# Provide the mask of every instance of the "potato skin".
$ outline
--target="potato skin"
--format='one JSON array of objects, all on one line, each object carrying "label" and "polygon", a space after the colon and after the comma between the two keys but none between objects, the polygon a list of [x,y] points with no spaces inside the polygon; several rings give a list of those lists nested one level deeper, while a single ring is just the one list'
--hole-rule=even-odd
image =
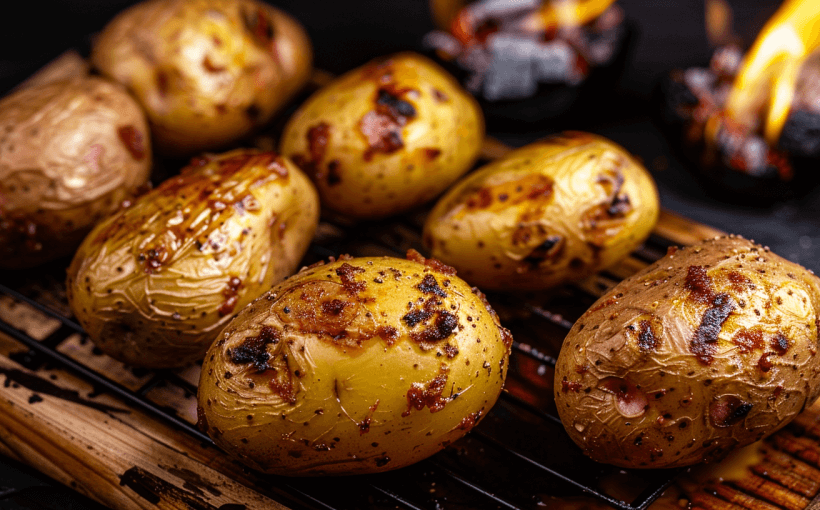
[{"label": "potato skin", "polygon": [[555,371],[555,401],[568,435],[594,460],[633,468],[669,468],[719,460],[733,449],[749,444],[780,429],[817,398],[820,391],[820,361],[817,356],[820,303],[820,281],[810,272],[738,236],[720,237],[670,254],[614,287],[581,316],[565,339]]},{"label": "potato skin", "polygon": [[92,51],[92,63],[103,74],[125,85],[139,101],[147,112],[158,149],[169,155],[188,155],[225,146],[268,121],[279,108],[307,82],[312,65],[312,48],[305,31],[297,21],[285,13],[263,2],[251,0],[149,0],[130,7],[113,19],[100,34]]},{"label": "potato skin", "polygon": [[288,476],[370,473],[395,469],[426,458],[467,433],[488,412],[498,398],[504,382],[512,338],[479,292],[460,280],[449,267],[417,256],[414,261],[386,257],[344,259],[304,270],[276,286],[245,309],[231,322],[205,356],[198,396],[200,425],[218,445],[253,469]]},{"label": "potato skin", "polygon": [[270,287],[273,283],[296,270],[318,224],[318,198],[308,178],[290,161],[275,154],[242,149],[196,159],[181,175],[170,179],[140,198],[129,208],[100,223],[82,243],[68,271],[67,290],[70,307],[94,343],[107,354],[130,365],[157,368],[184,366],[200,359],[232,315]]},{"label": "potato skin", "polygon": [[657,221],[659,210],[659,199],[653,180],[646,170],[623,149],[605,138],[586,133],[568,132],[522,147],[474,172],[448,191],[433,208],[425,223],[423,239],[432,256],[454,266],[467,281],[484,289],[507,290],[541,290],[583,278],[612,265],[625,257],[646,239]]},{"label": "potato skin", "polygon": [[96,222],[114,212],[124,200],[129,199],[148,181],[151,165],[150,136],[145,118],[137,103],[118,85],[96,77],[78,77],[22,89],[0,100],[0,245],[0,268],[30,267],[72,253]]},{"label": "potato skin", "polygon": [[281,152],[290,157],[309,174],[317,186],[324,206],[355,218],[382,218],[418,206],[433,198],[471,168],[477,158],[484,135],[483,116],[476,102],[453,78],[429,59],[413,53],[401,53],[371,62],[342,76],[311,96],[289,120],[281,139]]}]

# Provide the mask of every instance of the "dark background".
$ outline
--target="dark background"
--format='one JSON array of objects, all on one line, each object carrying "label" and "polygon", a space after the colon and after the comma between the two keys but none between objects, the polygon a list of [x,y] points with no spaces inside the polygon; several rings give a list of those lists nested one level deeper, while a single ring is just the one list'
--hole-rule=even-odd
[{"label": "dark background", "polygon": [[[651,121],[655,107],[650,95],[660,76],[673,68],[707,64],[712,51],[706,38],[703,0],[622,0],[618,1],[637,30],[629,65],[619,81],[605,92],[612,94],[593,114],[565,119],[559,124],[532,125],[514,132],[493,130],[489,133],[517,146],[562,129],[581,129],[607,136],[642,158],[657,180],[663,207],[726,231],[741,234],[771,247],[776,253],[820,272],[820,231],[816,217],[820,211],[820,190],[812,190],[801,197],[769,204],[741,205],[722,199],[720,194],[692,177],[692,167],[676,156],[669,141]],[[281,0],[269,2],[287,10],[305,25],[313,41],[316,66],[339,74],[374,57],[405,49],[419,49],[421,36],[433,27],[426,0]],[[134,2],[123,0],[15,1],[15,15],[8,11],[0,22],[0,89],[3,93],[68,47],[86,48],[91,34],[101,28],[115,13]],[[32,508],[45,509],[96,508],[93,504],[16,462],[0,457],[0,509]],[[731,0],[735,29],[747,46],[780,3],[776,0]]]}]

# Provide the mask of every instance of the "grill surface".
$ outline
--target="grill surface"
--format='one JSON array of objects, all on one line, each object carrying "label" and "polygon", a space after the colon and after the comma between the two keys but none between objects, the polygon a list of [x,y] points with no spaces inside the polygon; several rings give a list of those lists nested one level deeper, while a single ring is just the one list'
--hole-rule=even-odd
[{"label": "grill surface", "polygon": [[[566,288],[544,301],[538,296],[489,296],[516,339],[506,389],[496,407],[472,433],[434,457],[409,468],[378,475],[322,480],[322,489],[317,491],[315,480],[269,478],[272,485],[281,487],[308,508],[349,508],[353,507],[394,508],[472,508],[531,508],[550,503],[550,499],[592,495],[613,506],[625,510],[643,510],[669,486],[676,472],[628,472],[591,462],[568,438],[555,412],[552,396],[553,368],[558,347],[571,324],[600,294],[620,278],[616,274],[603,274],[589,284]],[[0,322],[0,331],[26,345],[31,350],[15,359],[34,371],[48,364],[70,369],[94,385],[97,392],[111,393],[134,408],[144,411],[187,432],[205,444],[211,440],[195,428],[195,396],[199,367],[178,371],[123,370],[121,365],[96,352],[79,325],[66,315],[62,265],[57,264],[48,271],[8,277],[0,292],[26,303],[55,320],[56,329],[38,340],[7,321]],[[305,263],[340,254],[402,256],[408,248],[422,249],[419,237],[421,214],[391,223],[345,225],[332,219],[323,223]],[[635,262],[657,258],[670,242],[655,236],[634,258]],[[608,493],[604,486],[633,486],[626,494]]]}]

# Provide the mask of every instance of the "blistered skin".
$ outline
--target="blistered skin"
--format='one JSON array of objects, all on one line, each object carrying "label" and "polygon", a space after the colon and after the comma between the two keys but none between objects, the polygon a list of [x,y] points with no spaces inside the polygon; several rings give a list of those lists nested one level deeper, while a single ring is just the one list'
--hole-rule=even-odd
[{"label": "blistered skin", "polygon": [[123,201],[130,198],[148,181],[151,165],[150,136],[145,118],[138,105],[120,86],[99,78],[84,77],[23,89],[0,100],[0,269],[32,266],[72,253],[95,223],[118,209]]},{"label": "blistered skin", "polygon": [[159,149],[168,154],[183,155],[223,147],[267,122],[309,78],[312,56],[310,41],[298,22],[283,12],[263,2],[251,0],[149,0],[130,7],[112,20],[100,34],[93,49],[92,62],[101,73],[125,85],[139,101],[147,113]]},{"label": "blistered skin", "polygon": [[567,132],[523,147],[471,174],[448,191],[434,207],[425,224],[423,240],[433,256],[455,267],[467,281],[484,289],[509,290],[540,290],[584,278],[616,263],[638,247],[648,236],[657,221],[659,210],[659,198],[653,181],[646,169],[622,148],[604,138],[587,133]]},{"label": "blistered skin", "polygon": [[576,323],[564,341],[555,372],[555,397],[558,410],[568,434],[592,459],[625,467],[668,468],[721,460],[730,450],[752,443],[782,428],[820,394],[820,361],[817,356],[820,303],[820,281],[808,271],[740,237],[730,235],[673,252],[612,289],[592,306]]},{"label": "blistered skin", "polygon": [[277,281],[295,271],[318,224],[318,197],[308,178],[288,160],[275,154],[242,149],[197,159],[177,177],[171,178],[135,201],[133,205],[99,224],[85,239],[68,270],[67,290],[71,309],[95,344],[107,354],[130,365],[156,368],[185,366],[201,358],[224,325],[240,310]]},{"label": "blistered skin", "polygon": [[484,135],[483,116],[475,100],[445,71],[428,59],[414,53],[400,53],[368,64],[345,74],[310,97],[290,119],[282,135],[281,150],[308,173],[316,184],[325,206],[349,216],[361,218],[380,218],[401,212],[429,201],[471,168],[477,158]]},{"label": "blistered skin", "polygon": [[480,292],[459,279],[449,267],[415,254],[413,261],[393,258],[352,258],[306,269],[276,286],[245,309],[231,322],[205,356],[198,396],[200,425],[222,448],[256,470],[288,476],[370,473],[395,469],[428,457],[465,434],[486,415],[497,399],[504,383],[512,339]]}]

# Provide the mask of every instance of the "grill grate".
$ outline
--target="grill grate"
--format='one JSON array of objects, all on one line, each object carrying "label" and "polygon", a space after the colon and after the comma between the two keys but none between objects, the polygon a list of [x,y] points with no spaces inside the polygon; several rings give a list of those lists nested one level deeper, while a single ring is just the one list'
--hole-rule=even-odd
[{"label": "grill grate", "polygon": [[[518,509],[542,507],[554,497],[565,498],[590,495],[620,510],[645,510],[671,483],[678,471],[627,471],[591,462],[567,437],[555,410],[552,395],[552,372],[558,347],[575,319],[611,284],[621,279],[615,274],[602,274],[594,284],[569,287],[543,305],[539,296],[488,296],[515,337],[507,387],[495,408],[469,435],[427,461],[393,472],[350,478],[323,480],[319,491],[314,481],[260,475],[273,486],[279,487],[293,499],[283,503],[293,506],[295,500],[305,508],[495,508]],[[125,383],[63,347],[71,342],[86,343],[82,328],[65,314],[64,290],[54,283],[62,280],[63,269],[54,267],[45,281],[29,280],[30,276],[9,276],[15,282],[0,286],[0,293],[27,304],[60,323],[58,328],[40,341],[9,323],[0,320],[0,331],[25,345],[31,351],[25,356],[27,368],[36,369],[48,364],[69,369],[93,385],[97,393],[110,393],[135,408],[181,429],[204,444],[212,445],[210,439],[196,428],[194,412],[186,412],[186,398],[170,398],[169,394],[195,395],[199,367],[192,371],[135,371],[135,380]],[[308,263],[338,254],[403,256],[408,248],[422,249],[419,234],[422,217],[409,217],[394,223],[350,226],[340,220],[324,222],[308,256]],[[630,486],[640,488],[628,502],[603,490],[601,481],[628,477]],[[654,236],[632,259],[641,264],[659,257],[671,242]],[[93,358],[107,358],[101,354],[93,354]]]}]

